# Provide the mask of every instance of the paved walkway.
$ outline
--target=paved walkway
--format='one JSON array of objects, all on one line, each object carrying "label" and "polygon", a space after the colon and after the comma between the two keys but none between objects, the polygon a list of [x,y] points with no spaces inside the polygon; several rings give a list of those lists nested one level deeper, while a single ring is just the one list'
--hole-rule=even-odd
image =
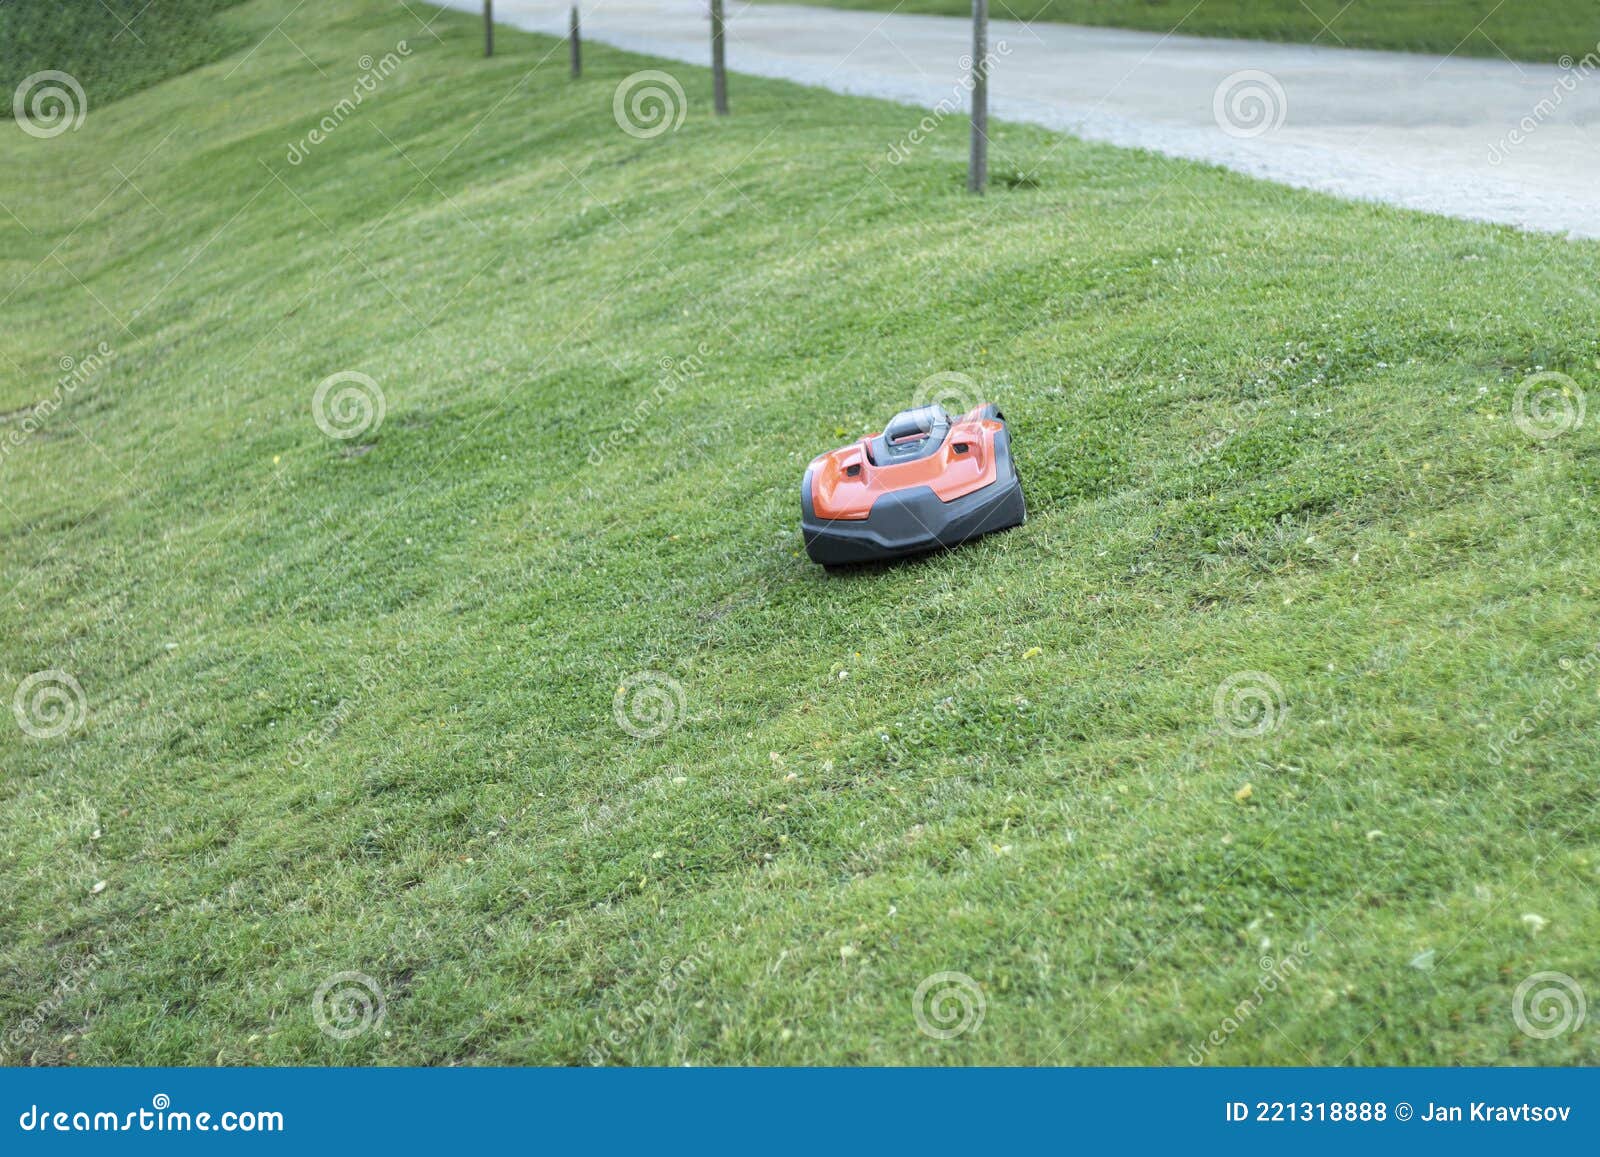
[{"label": "paved walkway", "polygon": [[[1055,24],[994,21],[990,43],[998,50],[991,83],[992,113],[1098,140],[1204,160],[1281,183],[1455,216],[1600,238],[1600,55],[1571,67],[1186,37]],[[929,107],[948,100],[965,107],[961,60],[969,50],[970,24],[966,19],[779,5],[744,5],[728,0],[729,69]],[[710,45],[704,0],[583,0],[584,37],[660,57],[707,65]],[[568,0],[495,0],[498,22],[564,36],[568,17]],[[444,0],[451,6],[481,12],[479,0]]]}]

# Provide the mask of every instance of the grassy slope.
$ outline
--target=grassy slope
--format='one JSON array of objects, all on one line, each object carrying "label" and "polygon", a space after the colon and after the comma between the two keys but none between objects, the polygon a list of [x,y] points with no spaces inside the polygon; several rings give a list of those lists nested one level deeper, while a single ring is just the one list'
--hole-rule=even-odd
[{"label": "grassy slope", "polygon": [[[1502,3],[1497,0],[991,0],[992,19],[1045,20],[1216,37],[1234,37],[1364,48],[1552,61],[1567,53],[1578,59],[1595,49],[1600,37],[1600,16],[1591,0],[1551,0],[1538,4]],[[953,15],[970,15],[971,0],[812,0],[839,7]]]},{"label": "grassy slope", "polygon": [[[505,32],[502,57],[485,63],[470,17],[441,17],[438,44],[400,8],[345,1],[299,11],[288,26],[330,75],[325,81],[282,39],[128,98],[53,141],[0,133],[0,228],[0,414],[48,395],[60,360],[108,342],[117,356],[1,466],[4,597],[0,689],[48,666],[74,672],[90,701],[86,727],[52,742],[0,730],[0,1050],[33,1062],[576,1062],[605,1033],[622,1062],[1180,1062],[1261,980],[1259,959],[1307,943],[1307,962],[1212,1058],[1244,1062],[1595,1062],[1593,1033],[1534,1041],[1512,1024],[1512,989],[1537,969],[1592,978],[1600,833],[1594,810],[1595,679],[1561,694],[1559,662],[1593,647],[1600,438],[1594,425],[1534,443],[1508,419],[1515,386],[1534,365],[1564,369],[1596,397],[1596,247],[1322,199],[1189,164],[1003,127],[997,167],[1038,171],[1041,187],[961,195],[965,139],[949,124],[898,167],[882,159],[921,113],[740,76],[731,119],[712,120],[705,73],[671,64],[691,97],[683,128],[648,142],[618,132],[610,109],[618,80],[652,62],[595,46],[576,85],[552,42]],[[972,374],[1011,416],[1033,515],[1026,527],[947,555],[838,579],[798,554],[796,486],[807,457],[879,422],[937,370]],[[389,407],[368,451],[323,437],[309,413],[315,383],[344,368],[373,375]],[[342,969],[374,976],[388,999],[385,1030],[336,1043],[313,1025],[312,990]],[[982,1028],[945,1042],[919,1033],[910,1006],[918,981],[942,969],[974,976],[988,1001]],[[1213,689],[1236,671],[1270,672],[1288,699],[1284,724],[1261,738],[1229,739],[1213,718]],[[352,60],[405,39],[413,57],[300,167],[283,155],[353,84]],[[618,681],[648,668],[682,681],[683,725],[652,741],[622,734],[611,713]],[[16,1028],[88,951],[110,958],[27,1032]],[[1536,733],[1496,767],[1488,743],[1546,697]],[[263,34],[290,5],[260,0],[238,11]],[[662,364],[705,347],[699,375],[678,386]],[[657,976],[689,958],[693,976],[665,994]],[[649,422],[623,433],[637,403],[656,396]],[[295,765],[297,737],[332,735]]]},{"label": "grassy slope", "polygon": [[0,117],[12,116],[11,93],[25,77],[44,68],[69,72],[83,87],[91,109],[216,59],[247,44],[245,29],[219,15],[241,0],[92,0],[62,4],[49,0],[10,0],[0,4],[0,91],[8,95],[0,105]]}]

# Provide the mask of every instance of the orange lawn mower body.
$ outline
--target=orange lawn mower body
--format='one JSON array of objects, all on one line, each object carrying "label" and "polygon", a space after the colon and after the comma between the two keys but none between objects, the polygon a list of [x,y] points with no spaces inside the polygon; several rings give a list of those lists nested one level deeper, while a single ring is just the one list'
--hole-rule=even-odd
[{"label": "orange lawn mower body", "polygon": [[937,404],[898,413],[882,432],[812,460],[802,483],[802,535],[810,559],[829,567],[893,558],[948,547],[983,534],[1021,524],[1027,516],[1020,481],[1012,458],[1007,423],[995,405],[986,402],[954,420]]}]

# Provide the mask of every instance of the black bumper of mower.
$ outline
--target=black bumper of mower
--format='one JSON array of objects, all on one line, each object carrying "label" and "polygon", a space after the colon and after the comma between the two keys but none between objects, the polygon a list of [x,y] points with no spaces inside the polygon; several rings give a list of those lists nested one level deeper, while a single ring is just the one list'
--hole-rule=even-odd
[{"label": "black bumper of mower", "polygon": [[807,553],[813,562],[829,566],[842,566],[889,559],[950,547],[985,534],[1022,524],[1027,513],[1020,481],[1011,460],[1005,435],[996,440],[997,478],[991,485],[945,503],[926,485],[887,493],[878,498],[866,519],[830,520],[817,518],[812,504],[812,473],[808,468],[802,486],[802,534]]}]

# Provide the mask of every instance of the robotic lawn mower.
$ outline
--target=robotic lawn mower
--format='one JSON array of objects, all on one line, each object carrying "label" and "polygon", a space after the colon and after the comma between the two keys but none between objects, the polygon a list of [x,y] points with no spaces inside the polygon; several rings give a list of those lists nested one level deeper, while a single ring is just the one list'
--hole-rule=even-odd
[{"label": "robotic lawn mower", "polygon": [[810,559],[830,567],[888,559],[949,547],[984,534],[1022,524],[1027,514],[1020,481],[1012,458],[1007,424],[994,403],[984,403],[954,420],[937,404],[897,413],[881,433],[814,459],[802,482],[802,534]]}]

